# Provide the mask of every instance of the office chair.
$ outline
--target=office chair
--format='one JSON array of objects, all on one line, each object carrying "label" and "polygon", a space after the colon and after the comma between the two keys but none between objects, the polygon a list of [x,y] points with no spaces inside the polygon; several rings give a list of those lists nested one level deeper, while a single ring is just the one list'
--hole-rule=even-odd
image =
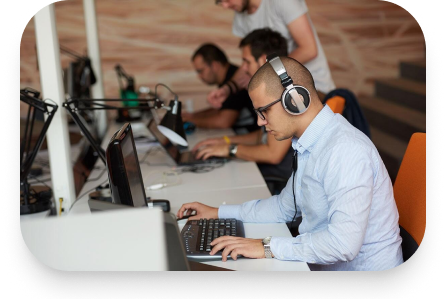
[{"label": "office chair", "polygon": [[264,176],[264,179],[267,186],[269,190],[272,195],[278,195],[286,185],[288,179],[282,177],[270,175],[266,176]]},{"label": "office chair", "polygon": [[402,238],[402,242],[403,260],[406,261],[413,255],[419,246],[424,236],[426,223],[426,133],[414,133],[411,138],[404,156],[394,184],[394,195],[399,214],[400,233]]},{"label": "office chair", "polygon": [[340,96],[334,96],[326,101],[326,105],[328,105],[334,113],[338,113],[342,115],[345,106],[345,102],[346,102],[344,98]]}]

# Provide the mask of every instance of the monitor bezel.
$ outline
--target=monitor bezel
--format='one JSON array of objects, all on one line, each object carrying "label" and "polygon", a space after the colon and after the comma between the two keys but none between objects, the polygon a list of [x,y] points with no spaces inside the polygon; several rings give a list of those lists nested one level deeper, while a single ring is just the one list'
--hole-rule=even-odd
[{"label": "monitor bezel", "polygon": [[[138,157],[130,123],[125,123],[112,137],[107,148],[106,157],[110,187],[112,195],[113,203],[127,205],[135,207],[147,207],[148,204],[143,181],[141,170]],[[122,150],[122,144],[127,138],[130,138],[134,154],[135,154],[138,175],[141,182],[142,193],[144,197],[144,204],[140,206],[135,206],[135,202],[131,190],[127,170],[125,166],[123,153]],[[118,163],[118,165],[124,167],[124,171],[116,175],[124,177],[124,186],[120,186],[123,184],[115,181],[116,177],[113,171],[112,163]],[[123,191],[130,195],[130,198],[123,198],[121,195]],[[119,190],[120,188],[126,189],[119,193]],[[115,192],[118,192],[117,197]]]}]

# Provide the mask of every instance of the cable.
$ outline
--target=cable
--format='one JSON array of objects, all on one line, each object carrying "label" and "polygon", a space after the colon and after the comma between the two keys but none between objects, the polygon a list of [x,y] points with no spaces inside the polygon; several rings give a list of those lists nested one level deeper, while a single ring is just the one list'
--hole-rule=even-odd
[{"label": "cable", "polygon": [[95,178],[91,179],[87,179],[85,182],[85,183],[90,182],[92,182],[98,180],[102,177],[104,173],[107,169],[105,168],[103,168],[101,173]]},{"label": "cable", "polygon": [[[153,165],[148,162],[145,161],[147,158],[152,152],[153,151],[160,151],[161,149],[162,148],[158,145],[159,146],[154,146],[148,149],[144,155],[143,158],[138,161],[140,164]],[[165,165],[163,164],[156,164],[159,165]]]},{"label": "cable", "polygon": [[169,90],[175,97],[175,101],[176,100],[178,99],[178,95],[171,90],[168,86],[162,83],[159,83],[155,85],[155,98],[158,98],[157,89],[157,87],[161,85],[162,86]]},{"label": "cable", "polygon": [[[292,228],[294,221],[295,218],[297,214],[297,207],[295,193],[295,173],[296,173],[298,168],[298,164],[297,151],[295,151],[293,157],[293,168],[292,166],[293,172],[293,196],[295,208],[295,213],[293,217],[292,221],[290,225],[290,228]],[[295,168],[294,166],[295,164]]]},{"label": "cable", "polygon": [[36,180],[36,182],[32,181],[30,182],[29,180],[28,183],[31,184],[38,182],[42,183],[51,181],[51,177],[46,179],[40,180],[37,179],[36,176],[28,175],[32,177],[29,179],[33,180]]},{"label": "cable", "polygon": [[85,192],[81,195],[77,197],[78,199],[83,197],[84,196],[88,193],[94,190],[102,185],[108,181],[108,177],[106,180],[97,186]]},{"label": "cable", "polygon": [[188,166],[184,166],[180,168],[178,168],[179,173],[191,172],[194,173],[206,173],[218,168],[222,167],[225,163],[223,162],[211,162],[213,163],[205,164],[194,165]]},{"label": "cable", "polygon": [[52,190],[52,188],[46,184],[45,185],[46,180],[44,181],[37,179],[37,177],[32,175],[28,175],[33,177],[31,178],[35,180],[40,183],[41,183],[51,190]]},{"label": "cable", "polygon": [[[178,174],[175,170],[170,170],[172,171],[163,171],[162,174],[163,174],[161,178],[158,182],[147,187],[146,188],[147,191],[157,190],[161,189],[165,187],[172,186],[180,184],[181,180],[181,179]],[[172,176],[172,175],[176,177],[176,180],[173,182],[169,182],[168,178],[166,177]],[[155,173],[159,173],[162,171],[153,171],[146,176],[145,175],[146,178],[151,176],[151,175]]]}]

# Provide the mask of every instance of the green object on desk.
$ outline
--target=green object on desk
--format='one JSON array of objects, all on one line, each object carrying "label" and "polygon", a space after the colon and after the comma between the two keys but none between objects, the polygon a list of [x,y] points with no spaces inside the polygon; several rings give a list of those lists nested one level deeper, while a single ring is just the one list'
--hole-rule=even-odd
[{"label": "green object on desk", "polygon": [[[129,90],[120,90],[121,98],[121,99],[125,100],[138,99],[138,95],[135,91]],[[134,107],[139,105],[139,102],[137,101],[123,101],[124,108],[125,107]]]}]

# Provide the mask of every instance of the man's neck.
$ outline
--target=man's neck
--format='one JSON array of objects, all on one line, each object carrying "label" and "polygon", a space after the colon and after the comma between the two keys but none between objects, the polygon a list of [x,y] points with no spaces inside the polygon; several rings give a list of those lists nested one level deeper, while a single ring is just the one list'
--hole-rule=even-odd
[{"label": "man's neck", "polygon": [[229,70],[230,65],[229,63],[227,64],[222,66],[220,70],[222,70],[217,73],[217,77],[218,85],[222,85],[224,83],[227,73]]},{"label": "man's neck", "polygon": [[248,5],[247,12],[248,14],[252,14],[256,12],[259,6],[260,6],[261,0],[249,0]]},{"label": "man's neck", "polygon": [[318,104],[314,103],[316,107],[311,107],[314,109],[308,110],[301,116],[305,117],[305,118],[302,123],[298,125],[298,129],[296,131],[294,135],[295,137],[300,138],[304,133],[309,126],[323,108],[324,106],[319,102],[316,103]]}]

